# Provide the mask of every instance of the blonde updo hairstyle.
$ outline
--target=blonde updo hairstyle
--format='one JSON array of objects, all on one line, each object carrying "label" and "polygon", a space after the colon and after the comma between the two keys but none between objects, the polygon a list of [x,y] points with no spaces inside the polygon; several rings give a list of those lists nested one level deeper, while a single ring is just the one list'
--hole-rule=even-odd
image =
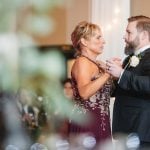
[{"label": "blonde updo hairstyle", "polygon": [[81,54],[81,40],[82,38],[87,39],[88,39],[94,35],[97,30],[100,30],[100,27],[98,25],[85,21],[83,21],[79,23],[75,28],[71,35],[72,44],[73,46],[76,51],[76,56],[82,55]]}]

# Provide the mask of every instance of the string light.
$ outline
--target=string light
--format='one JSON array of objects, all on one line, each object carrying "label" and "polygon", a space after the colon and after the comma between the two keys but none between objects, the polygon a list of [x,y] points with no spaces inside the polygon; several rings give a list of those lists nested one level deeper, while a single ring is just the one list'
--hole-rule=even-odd
[{"label": "string light", "polygon": [[112,29],[112,25],[108,24],[106,27],[106,31],[108,31]]},{"label": "string light", "polygon": [[[109,21],[111,22],[107,25],[105,26],[107,27],[104,27],[105,32],[106,31],[110,31],[113,27],[113,25],[117,25],[118,23],[118,17],[117,17],[119,13],[120,13],[120,10],[117,6],[114,10],[114,13],[116,17],[115,17],[111,20],[113,21]],[[116,16],[116,15],[117,15],[117,16]]]},{"label": "string light", "polygon": [[115,14],[119,14],[120,12],[120,10],[117,6],[114,11]]}]

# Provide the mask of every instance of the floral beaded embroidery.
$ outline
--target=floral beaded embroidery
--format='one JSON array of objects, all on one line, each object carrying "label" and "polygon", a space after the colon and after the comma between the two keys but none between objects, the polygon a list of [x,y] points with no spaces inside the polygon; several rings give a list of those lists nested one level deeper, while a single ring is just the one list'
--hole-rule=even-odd
[{"label": "floral beaded embroidery", "polygon": [[[111,80],[109,80],[103,87],[103,88],[98,91],[92,96],[88,99],[90,100],[85,100],[83,101],[81,97],[79,95],[78,91],[77,91],[75,83],[73,83],[73,89],[75,98],[75,102],[74,107],[72,111],[72,113],[86,114],[86,113],[90,111],[89,108],[92,110],[94,110],[98,108],[99,108],[100,112],[99,110],[99,115],[101,120],[101,124],[100,125],[103,131],[105,131],[105,127],[106,125],[105,120],[105,116],[109,115],[109,108],[110,100],[111,84]],[[77,108],[81,107],[80,108],[80,109]]]}]

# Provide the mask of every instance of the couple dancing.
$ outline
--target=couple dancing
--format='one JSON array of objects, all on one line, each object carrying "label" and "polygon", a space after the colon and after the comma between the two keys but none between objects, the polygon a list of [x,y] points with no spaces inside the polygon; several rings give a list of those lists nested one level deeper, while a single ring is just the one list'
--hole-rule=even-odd
[{"label": "couple dancing", "polygon": [[[150,122],[149,118],[150,114],[150,18],[143,16],[135,16],[129,18],[124,39],[126,44],[125,51],[130,53],[123,63],[117,58],[112,58],[106,61],[106,65],[102,62],[96,60],[97,56],[103,52],[103,47],[105,43],[102,33],[101,29],[98,25],[87,22],[82,22],[77,25],[72,33],[71,37],[72,43],[76,51],[77,56],[74,64],[71,71],[72,79],[72,85],[74,93],[75,107],[79,106],[81,111],[78,112],[78,109],[74,109],[71,114],[76,113],[83,114],[90,113],[91,117],[89,122],[84,124],[79,124],[71,120],[69,130],[70,134],[74,135],[78,135],[81,133],[88,133],[95,138],[96,142],[99,143],[106,139],[111,138],[111,132],[109,110],[109,104],[112,91],[115,93],[115,99],[113,115],[113,119],[112,132],[115,138],[118,133],[122,133],[127,135],[131,133],[135,133],[139,136],[140,142],[141,147],[145,147],[150,145]],[[114,81],[116,81],[115,89],[112,89]]]}]

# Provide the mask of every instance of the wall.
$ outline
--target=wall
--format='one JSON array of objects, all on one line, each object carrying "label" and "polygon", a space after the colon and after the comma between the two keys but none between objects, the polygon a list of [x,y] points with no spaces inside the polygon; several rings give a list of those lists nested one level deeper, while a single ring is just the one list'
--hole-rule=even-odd
[{"label": "wall", "polygon": [[49,13],[49,15],[51,19],[53,22],[53,28],[52,32],[50,32],[47,36],[35,37],[33,38],[35,39],[37,43],[40,43],[37,45],[53,45],[62,44],[66,43],[66,39],[67,27],[67,15],[66,8],[62,6],[60,7],[56,7],[52,9]]},{"label": "wall", "polygon": [[[57,7],[53,8],[50,12],[49,14],[52,19],[54,24],[54,28],[52,33],[50,33],[45,37],[34,37],[38,44],[41,45],[50,45],[71,44],[70,37],[70,35],[72,31],[77,23],[83,20],[93,20],[92,15],[92,4],[93,0],[64,0],[64,5]],[[130,0],[131,5],[130,10],[130,14],[133,15],[137,15],[141,14],[145,15],[150,16],[149,5],[150,7],[150,0]],[[98,14],[97,12],[97,17],[98,17],[102,14]],[[107,12],[107,8],[104,10],[102,10]],[[102,2],[104,1],[101,1],[103,7],[104,4]],[[102,16],[105,17],[105,16],[106,15]],[[116,55],[116,54],[117,53],[113,54]]]},{"label": "wall", "polygon": [[145,15],[150,17],[150,0],[130,0],[131,2],[131,15]]},{"label": "wall", "polygon": [[37,45],[54,45],[67,44],[71,44],[70,37],[70,35],[74,28],[77,23],[83,20],[89,20],[90,16],[90,0],[64,0],[64,5],[54,8],[50,11],[49,15],[53,21],[54,25],[54,27],[53,32],[44,37],[34,37],[34,38],[39,44]]},{"label": "wall", "polygon": [[76,25],[81,21],[85,20],[89,21],[90,19],[90,13],[91,15],[90,8],[91,10],[90,5],[90,1],[92,0],[73,0],[68,4],[66,5],[67,13],[67,32],[66,41],[67,43],[71,43],[70,39],[70,35]]}]

